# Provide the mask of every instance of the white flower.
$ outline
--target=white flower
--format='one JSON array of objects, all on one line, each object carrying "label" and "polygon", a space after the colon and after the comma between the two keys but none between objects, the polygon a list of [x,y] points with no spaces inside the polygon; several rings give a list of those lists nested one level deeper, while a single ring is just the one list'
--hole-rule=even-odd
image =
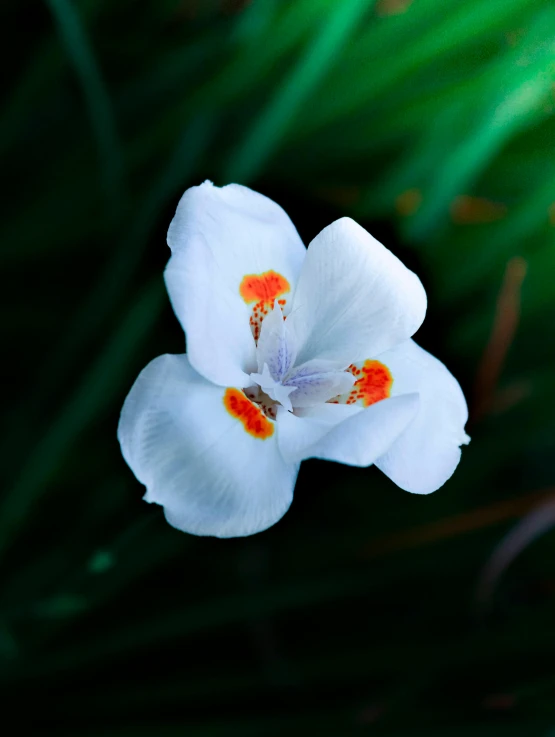
[{"label": "white flower", "polygon": [[142,371],[124,403],[118,430],[123,457],[147,490],[145,500],[162,505],[170,525],[193,534],[226,537],[250,535],[270,527],[284,515],[290,505],[300,462],[312,456],[358,466],[376,465],[403,489],[424,495],[437,489],[452,475],[459,461],[468,409],[457,381],[438,360],[409,340],[424,320],[427,299],[420,280],[389,251],[350,218],[342,218],[324,229],[306,250],[287,214],[273,201],[240,185],[218,188],[208,182],[185,191],[169,229],[168,241],[172,254],[164,276],[175,313],[186,333],[187,355],[160,355]]}]

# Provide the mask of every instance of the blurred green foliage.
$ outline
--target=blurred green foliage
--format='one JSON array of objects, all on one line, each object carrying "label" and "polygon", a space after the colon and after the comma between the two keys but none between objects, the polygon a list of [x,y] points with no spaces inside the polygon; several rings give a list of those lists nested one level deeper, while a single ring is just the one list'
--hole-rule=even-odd
[{"label": "blurred green foliage", "polygon": [[[5,186],[0,208],[5,386],[0,452],[3,480],[0,504],[0,675],[6,733],[140,737],[376,734],[403,737],[549,737],[555,728],[555,535],[547,534],[525,550],[499,581],[488,610],[476,610],[475,591],[480,572],[502,536],[554,486],[555,250],[555,6],[545,0],[163,0],[140,3],[132,0],[5,0],[0,9],[5,38],[0,50],[3,85],[0,138]],[[140,502],[142,491],[120,457],[115,435],[119,408],[138,371],[156,354],[183,351],[183,339],[162,286],[166,229],[182,190],[206,178],[250,184],[286,207],[307,243],[323,226],[345,213],[360,221],[421,274],[429,295],[429,316],[417,340],[447,363],[463,384],[473,410],[470,445],[455,476],[440,492],[425,498],[404,494],[374,469],[354,469],[311,461],[303,465],[292,510],[274,529],[246,540],[195,539],[169,528],[159,509]]]}]

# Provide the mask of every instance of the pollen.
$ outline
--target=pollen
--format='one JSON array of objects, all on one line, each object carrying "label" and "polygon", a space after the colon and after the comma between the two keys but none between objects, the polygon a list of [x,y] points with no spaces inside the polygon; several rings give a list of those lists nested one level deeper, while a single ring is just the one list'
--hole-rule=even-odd
[{"label": "pollen", "polygon": [[245,275],[240,284],[239,291],[241,296],[247,304],[253,304],[252,310],[249,322],[256,342],[259,337],[263,319],[273,307],[276,298],[282,309],[286,304],[286,299],[282,296],[290,291],[290,285],[287,279],[273,270],[269,270],[260,274],[251,274]]},{"label": "pollen", "polygon": [[264,440],[272,436],[274,432],[274,428],[273,424],[265,415],[262,409],[247,398],[241,390],[234,388],[227,388],[224,395],[223,401],[226,409],[230,415],[241,422],[245,431],[254,437],[259,439]]},{"label": "pollen", "polygon": [[345,401],[349,405],[360,401],[365,408],[390,396],[393,379],[389,370],[385,365],[376,360],[366,360],[361,366],[351,365],[348,369],[357,379]]}]

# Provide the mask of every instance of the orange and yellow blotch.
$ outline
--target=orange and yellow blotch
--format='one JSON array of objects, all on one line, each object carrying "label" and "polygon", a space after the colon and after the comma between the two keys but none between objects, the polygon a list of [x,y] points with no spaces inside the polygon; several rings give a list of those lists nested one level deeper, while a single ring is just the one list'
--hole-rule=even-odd
[{"label": "orange and yellow blotch", "polygon": [[225,408],[231,416],[240,421],[245,431],[252,436],[258,439],[264,440],[272,436],[274,432],[274,423],[267,418],[261,408],[249,400],[241,390],[234,388],[226,388],[223,400]]},{"label": "orange and yellow blotch", "polygon": [[393,379],[389,369],[382,362],[375,360],[366,360],[361,366],[351,365],[348,369],[357,379],[351,391],[346,403],[351,404],[357,402],[361,402],[365,408],[390,396]]},{"label": "orange and yellow blotch", "polygon": [[350,392],[350,393],[342,395],[331,401],[331,403],[352,404],[361,404],[366,407],[389,397],[391,393],[391,389],[393,382],[393,378],[387,366],[379,361],[370,359],[359,365],[351,364],[347,369],[357,379]]},{"label": "orange and yellow blotch", "polygon": [[273,270],[269,270],[260,274],[249,274],[244,276],[239,287],[240,295],[247,304],[253,304],[252,313],[250,319],[250,324],[255,340],[259,339],[262,322],[265,316],[273,308],[276,298],[281,307],[285,307],[286,299],[282,296],[290,292],[290,285],[287,279]]},{"label": "orange and yellow blotch", "polygon": [[241,282],[239,289],[241,295],[245,302],[249,303],[256,302],[270,303],[273,307],[274,300],[290,291],[290,284],[283,276],[273,270],[269,270],[260,274],[253,274],[245,275]]}]

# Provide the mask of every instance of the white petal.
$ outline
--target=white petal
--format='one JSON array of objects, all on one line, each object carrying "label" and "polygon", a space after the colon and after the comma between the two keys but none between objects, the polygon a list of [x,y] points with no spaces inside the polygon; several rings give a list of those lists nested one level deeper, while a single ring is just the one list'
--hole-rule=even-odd
[{"label": "white petal", "polygon": [[318,358],[336,361],[342,367],[382,352],[408,339],[422,323],[426,309],[426,296],[419,278],[404,266],[393,254],[350,218],[342,218],[324,229],[310,244],[295,292],[291,314],[288,319],[295,331],[298,343],[298,363]]},{"label": "white petal", "polygon": [[[249,321],[254,307],[241,296],[240,288],[246,276],[252,275],[256,280],[273,271],[292,290],[296,282],[306,251],[290,219],[278,205],[267,198],[245,187],[234,185],[218,188],[207,182],[185,191],[168,231],[168,243],[173,253],[165,272],[166,283],[174,310],[186,333],[188,356],[192,366],[207,379],[223,386],[247,386],[247,374],[256,369],[255,346]],[[270,310],[275,301],[269,293]],[[282,298],[290,300],[290,293],[285,293]]]},{"label": "white petal", "polygon": [[297,410],[296,415],[280,409],[278,413],[278,439],[282,456],[292,462],[312,457],[335,461],[356,466],[368,466],[384,453],[412,420],[418,409],[419,399],[417,394],[410,394],[381,401],[365,409],[354,406],[334,404],[326,404],[308,409]]},{"label": "white petal", "polygon": [[276,300],[274,308],[264,319],[257,347],[257,357],[258,371],[262,373],[264,365],[267,365],[271,375],[276,381],[280,381],[287,373],[295,361],[296,353],[295,337],[283,317],[282,311]]},{"label": "white petal", "polygon": [[463,429],[468,417],[467,405],[459,384],[442,363],[411,340],[379,356],[379,360],[388,366],[393,377],[392,396],[417,391],[421,398],[419,410],[413,421],[383,456],[376,461],[376,465],[400,487],[414,493],[425,494],[435,491],[447,481],[456,469],[461,456],[460,445],[470,441]]},{"label": "white petal", "polygon": [[243,423],[229,412],[224,404],[225,389],[211,384],[192,369],[185,355],[164,355],[153,360],[140,374],[126,400],[122,411],[118,432],[124,458],[137,477],[147,487],[146,500],[163,505],[168,522],[181,530],[195,534],[228,537],[249,535],[265,529],[279,520],[290,506],[298,466],[294,463],[286,463],[279,452],[275,423],[269,420],[273,434],[264,439],[254,436],[245,430]]},{"label": "white petal", "polygon": [[305,363],[293,369],[283,382],[285,387],[295,387],[296,389],[290,398],[293,407],[309,407],[323,403],[336,396],[350,390],[355,381],[355,376],[345,371],[338,371],[331,362],[316,359]]}]

